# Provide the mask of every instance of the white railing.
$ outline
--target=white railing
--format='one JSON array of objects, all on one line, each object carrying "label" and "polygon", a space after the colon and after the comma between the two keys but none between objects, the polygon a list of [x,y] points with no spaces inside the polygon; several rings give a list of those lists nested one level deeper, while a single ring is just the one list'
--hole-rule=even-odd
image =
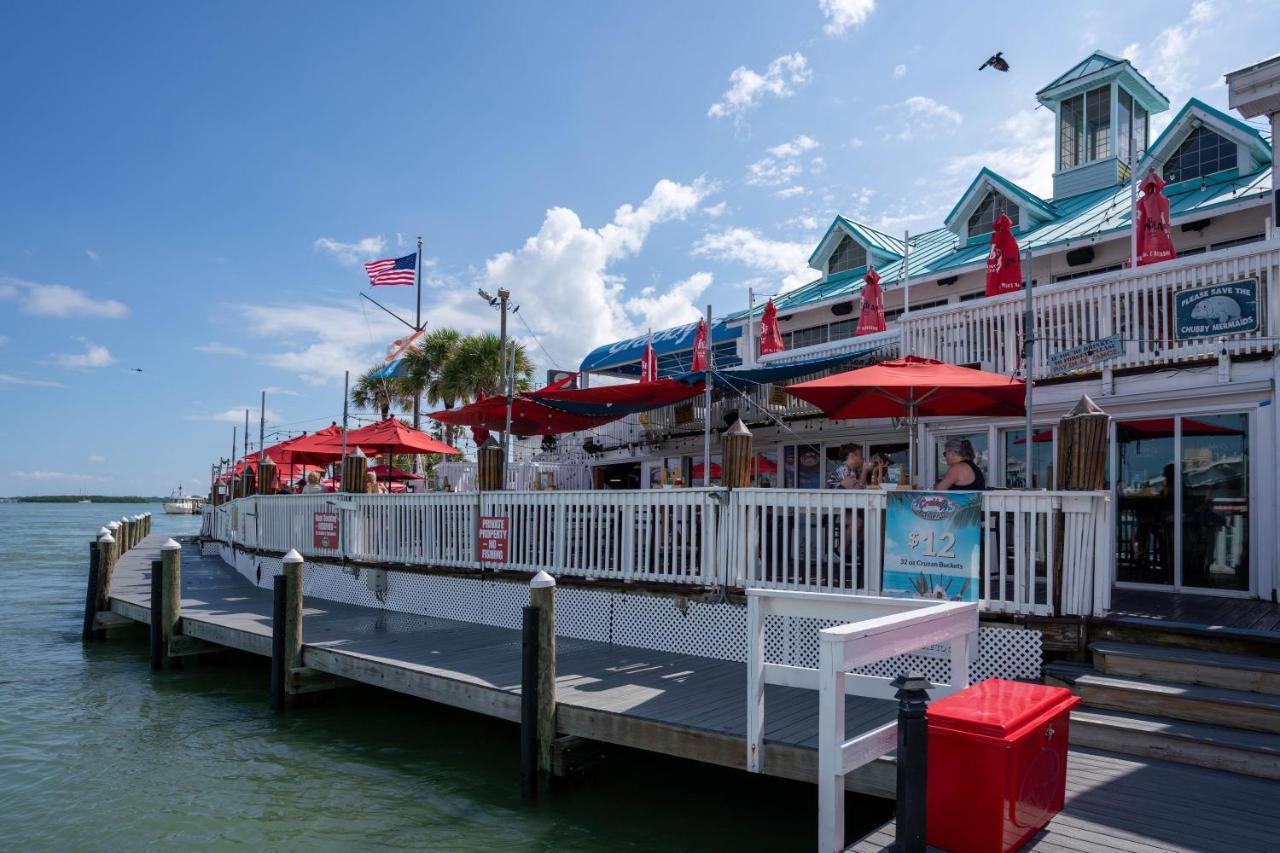
[{"label": "white railing", "polygon": [[[551,485],[558,489],[583,490],[591,488],[590,469],[587,465],[558,462],[525,462],[508,464],[505,469],[505,489],[513,491],[528,491],[546,487],[549,476]],[[440,483],[447,477],[452,490],[458,492],[474,492],[478,490],[477,462],[440,462],[435,467],[435,473]]]},{"label": "white railing", "polygon": [[[1220,354],[1218,338],[1175,341],[1175,294],[1181,291],[1245,279],[1257,280],[1259,330],[1224,337],[1225,354],[1232,356],[1272,351],[1280,306],[1280,251],[1274,241],[1233,248],[1147,267],[1040,286],[1032,291],[1036,342],[1033,376],[1048,377],[1050,356],[1075,346],[1115,335],[1121,337],[1124,353],[1107,364],[1114,369],[1208,358]],[[1026,296],[1015,293],[910,313],[899,318],[905,352],[958,364],[975,364],[995,372],[1012,375],[1019,369]]]},{"label": "white railing", "polygon": [[[305,556],[391,565],[504,570],[655,583],[873,595],[881,593],[885,492],[877,490],[709,489],[546,491],[377,495],[320,494],[249,497],[205,509],[212,538],[240,547],[280,552],[296,549]],[[1109,608],[1114,556],[1110,535],[1110,495],[1101,492],[993,491],[983,493],[983,538],[978,595],[985,611],[1037,615],[1101,615]],[[480,562],[476,547],[480,516],[508,518],[508,558],[503,564]],[[1055,587],[1061,587],[1061,607],[1055,607]]]},{"label": "white railing", "polygon": [[[843,851],[845,775],[896,748],[896,722],[891,722],[846,739],[845,700],[848,695],[878,699],[893,699],[892,679],[853,672],[859,668],[902,655],[924,651],[946,643],[950,663],[947,683],[933,685],[930,698],[937,699],[967,687],[978,650],[978,612],[976,604],[756,589],[748,589],[748,623],[747,769],[761,773],[764,763],[765,688],[768,684],[819,690],[818,748],[819,826],[820,850]],[[767,663],[765,633],[770,616],[806,620],[814,626],[822,620],[845,623],[819,630],[819,668]]]}]

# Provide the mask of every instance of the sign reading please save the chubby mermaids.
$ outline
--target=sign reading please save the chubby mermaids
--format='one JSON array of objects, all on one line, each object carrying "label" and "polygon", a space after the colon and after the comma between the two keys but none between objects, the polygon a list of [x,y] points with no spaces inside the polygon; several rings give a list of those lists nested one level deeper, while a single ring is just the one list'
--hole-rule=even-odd
[{"label": "sign reading please save the chubby mermaids", "polygon": [[1185,340],[1256,331],[1258,327],[1257,279],[1248,279],[1175,293],[1176,339]]},{"label": "sign reading please save the chubby mermaids", "polygon": [[886,514],[882,593],[887,596],[973,602],[978,600],[981,543],[982,493],[976,492],[901,491],[889,493]]}]

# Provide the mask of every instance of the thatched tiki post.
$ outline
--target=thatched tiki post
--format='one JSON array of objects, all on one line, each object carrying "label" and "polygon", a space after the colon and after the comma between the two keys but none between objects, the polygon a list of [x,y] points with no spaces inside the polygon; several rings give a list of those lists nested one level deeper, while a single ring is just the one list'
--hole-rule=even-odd
[{"label": "thatched tiki post", "polygon": [[722,484],[729,488],[750,487],[752,478],[751,464],[753,456],[753,436],[740,418],[722,435]]},{"label": "thatched tiki post", "polygon": [[491,491],[504,490],[504,458],[501,446],[491,435],[477,451],[478,487],[479,491]]},{"label": "thatched tiki post", "polygon": [[239,491],[239,496],[244,497],[251,496],[257,493],[256,488],[256,478],[254,468],[246,462],[245,467],[241,476],[241,483]]},{"label": "thatched tiki post", "polygon": [[278,469],[274,462],[264,458],[258,463],[257,493],[265,495],[275,494],[278,488]]},{"label": "thatched tiki post", "polygon": [[368,459],[358,447],[354,451],[344,458],[342,466],[341,489],[343,493],[361,494],[366,492],[365,480],[368,469]]},{"label": "thatched tiki post", "polygon": [[[1106,467],[1109,456],[1110,416],[1085,394],[1059,424],[1057,457],[1055,461],[1058,488],[1064,490],[1102,490],[1106,484]],[[1056,540],[1053,600],[1056,613],[1061,611],[1065,536],[1059,535]],[[1058,513],[1058,530],[1062,529],[1062,513]]]}]

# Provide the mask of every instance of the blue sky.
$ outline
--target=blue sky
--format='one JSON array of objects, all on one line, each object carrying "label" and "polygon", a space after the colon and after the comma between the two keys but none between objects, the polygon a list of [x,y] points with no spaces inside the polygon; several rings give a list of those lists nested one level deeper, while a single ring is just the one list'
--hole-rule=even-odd
[{"label": "blue sky", "polygon": [[[573,367],[592,346],[690,319],[708,301],[724,312],[745,306],[748,285],[766,291],[804,283],[804,261],[836,211],[892,231],[935,227],[982,164],[1048,195],[1052,124],[1033,92],[1096,48],[1132,57],[1177,107],[1193,95],[1225,109],[1223,73],[1274,53],[1275,2],[972,4],[814,0],[807,2],[480,4],[407,3],[7,4],[0,14],[0,338],[0,393],[10,414],[0,425],[0,495],[63,492],[167,493],[178,481],[203,490],[210,461],[229,450],[231,427],[243,409],[268,389],[268,431],[314,429],[341,415],[341,371],[369,364],[403,328],[357,297],[367,286],[359,262],[408,253],[420,233],[429,265],[423,297],[428,327],[495,328],[497,317],[475,295],[476,286],[508,286],[545,354],[522,323],[515,325],[543,366]],[[411,313],[412,289],[381,288],[373,295]],[[996,49],[1012,63],[1009,74],[975,70]]]}]

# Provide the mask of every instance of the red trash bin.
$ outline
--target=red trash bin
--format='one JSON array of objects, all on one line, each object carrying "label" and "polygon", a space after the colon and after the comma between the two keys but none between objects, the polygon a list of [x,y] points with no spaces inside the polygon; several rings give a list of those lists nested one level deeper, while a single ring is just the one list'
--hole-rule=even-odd
[{"label": "red trash bin", "polygon": [[1063,688],[990,679],[933,703],[928,708],[927,844],[958,853],[1017,850],[1064,807],[1069,711],[1082,701]]}]

